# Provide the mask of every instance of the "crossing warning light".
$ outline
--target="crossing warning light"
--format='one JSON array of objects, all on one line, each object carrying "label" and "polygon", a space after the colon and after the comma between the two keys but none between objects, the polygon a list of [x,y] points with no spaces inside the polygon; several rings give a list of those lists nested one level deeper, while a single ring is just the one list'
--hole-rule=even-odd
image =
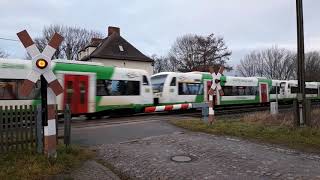
[{"label": "crossing warning light", "polygon": [[36,62],[36,66],[40,69],[45,69],[47,67],[48,63],[46,60],[42,59],[38,59]]}]

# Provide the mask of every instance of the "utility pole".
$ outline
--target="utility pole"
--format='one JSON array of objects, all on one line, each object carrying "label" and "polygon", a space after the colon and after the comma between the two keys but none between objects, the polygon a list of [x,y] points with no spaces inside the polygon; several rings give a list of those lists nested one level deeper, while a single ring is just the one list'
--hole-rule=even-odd
[{"label": "utility pole", "polygon": [[297,105],[298,123],[297,121],[298,126],[304,125],[306,121],[306,108],[305,83],[305,62],[304,41],[304,35],[303,14],[303,5],[302,0],[296,0],[296,5],[297,25],[297,58],[298,64],[297,62],[298,68],[298,75],[297,73],[298,81],[298,88],[297,101]]}]

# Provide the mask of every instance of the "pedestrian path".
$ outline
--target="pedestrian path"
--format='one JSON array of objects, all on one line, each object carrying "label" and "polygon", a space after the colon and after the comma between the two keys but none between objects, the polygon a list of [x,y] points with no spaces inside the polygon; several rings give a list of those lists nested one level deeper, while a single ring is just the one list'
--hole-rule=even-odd
[{"label": "pedestrian path", "polygon": [[87,161],[79,168],[73,171],[69,176],[70,179],[79,180],[120,180],[120,178],[110,170],[101,164],[93,160],[88,160],[90,161]]}]

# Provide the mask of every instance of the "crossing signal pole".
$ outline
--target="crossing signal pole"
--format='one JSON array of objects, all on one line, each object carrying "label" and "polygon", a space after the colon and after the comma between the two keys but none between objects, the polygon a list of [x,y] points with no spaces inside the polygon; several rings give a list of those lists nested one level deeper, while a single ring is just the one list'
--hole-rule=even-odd
[{"label": "crossing signal pole", "polygon": [[306,106],[305,85],[305,62],[304,41],[304,35],[303,14],[303,5],[302,0],[296,0],[296,6],[297,26],[297,62],[298,68],[297,66],[298,72],[297,76],[298,78],[298,85],[297,104],[297,108],[298,120],[297,125],[300,126],[305,124],[306,120]]},{"label": "crossing signal pole", "polygon": [[28,53],[32,58],[32,69],[28,76],[23,82],[21,89],[19,90],[19,94],[26,97],[32,92],[34,86],[37,82],[40,77],[41,81],[41,94],[42,124],[44,128],[43,132],[44,136],[44,153],[50,157],[56,157],[57,153],[56,152],[56,96],[57,96],[63,93],[63,88],[57,78],[53,72],[51,65],[51,61],[52,57],[63,40],[63,37],[56,33],[54,34],[52,38],[42,52],[36,46],[30,36],[26,30],[25,30],[17,33],[18,37],[26,49]]}]

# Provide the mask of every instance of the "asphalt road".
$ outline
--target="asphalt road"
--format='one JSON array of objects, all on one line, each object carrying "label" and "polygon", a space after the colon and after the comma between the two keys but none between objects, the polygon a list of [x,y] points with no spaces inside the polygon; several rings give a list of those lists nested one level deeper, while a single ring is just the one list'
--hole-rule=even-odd
[{"label": "asphalt road", "polygon": [[81,122],[81,124],[79,127],[78,123],[74,123],[72,127],[71,139],[72,143],[82,145],[89,146],[103,144],[110,144],[130,141],[142,138],[167,134],[184,131],[184,130],[176,127],[168,123],[167,124],[167,120],[181,118],[187,118],[189,117],[184,117],[169,115],[171,116],[149,116],[133,117],[129,117],[119,118],[115,120],[101,120],[101,122],[93,123],[89,121],[86,126],[85,122]]}]

